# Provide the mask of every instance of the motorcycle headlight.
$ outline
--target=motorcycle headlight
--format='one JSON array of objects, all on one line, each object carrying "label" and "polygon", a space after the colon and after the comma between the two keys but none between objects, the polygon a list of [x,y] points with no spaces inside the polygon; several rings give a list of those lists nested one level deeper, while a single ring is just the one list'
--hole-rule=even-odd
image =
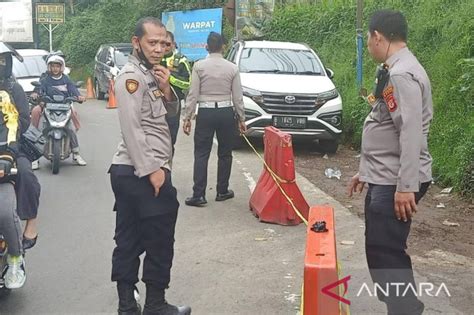
[{"label": "motorcycle headlight", "polygon": [[260,91],[246,87],[242,86],[243,94],[244,95],[250,98],[254,101],[259,104],[263,104],[264,101],[263,96]]}]

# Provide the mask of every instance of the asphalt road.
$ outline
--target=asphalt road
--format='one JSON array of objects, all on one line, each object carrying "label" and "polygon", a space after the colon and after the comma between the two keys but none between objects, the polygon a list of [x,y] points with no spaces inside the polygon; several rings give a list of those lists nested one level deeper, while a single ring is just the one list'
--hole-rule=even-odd
[{"label": "asphalt road", "polygon": [[[249,149],[235,152],[231,185],[237,198],[221,203],[214,202],[217,163],[214,149],[209,166],[208,206],[201,208],[186,207],[183,200],[192,193],[192,167],[193,159],[192,138],[179,133],[174,163],[173,181],[178,190],[178,197],[181,203],[177,226],[174,263],[170,288],[167,293],[167,300],[172,303],[191,305],[195,314],[297,314],[300,303],[306,233],[304,225],[289,227],[261,223],[249,212],[248,199],[262,169],[262,164]],[[105,109],[105,102],[90,100],[78,107],[83,127],[79,134],[82,155],[89,162],[86,167],[74,166],[70,160],[62,162],[59,175],[52,175],[47,161],[43,160],[37,174],[42,186],[38,245],[27,253],[27,281],[24,287],[11,293],[8,297],[0,301],[0,314],[116,314],[117,300],[115,285],[110,281],[111,255],[114,246],[113,237],[114,222],[113,201],[107,170],[119,140],[117,111]],[[353,240],[355,245],[338,245],[338,258],[342,265],[342,275],[351,275],[354,281],[369,281],[363,250],[363,222],[304,178],[298,177],[298,183],[309,204],[326,203],[333,205],[336,211],[337,240]],[[385,309],[373,296],[357,296],[359,285],[350,288],[347,296],[351,301],[351,314],[383,314]],[[440,299],[432,303],[435,314],[458,314],[448,301]],[[144,299],[144,285],[140,285],[143,305]]]}]

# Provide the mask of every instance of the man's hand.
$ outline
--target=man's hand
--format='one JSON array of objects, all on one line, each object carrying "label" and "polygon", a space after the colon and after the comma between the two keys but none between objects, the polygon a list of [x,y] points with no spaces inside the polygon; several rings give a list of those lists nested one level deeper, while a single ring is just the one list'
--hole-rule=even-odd
[{"label": "man's hand", "polygon": [[248,130],[247,129],[245,122],[240,121],[239,124],[239,130],[241,134],[246,134],[244,133]]},{"label": "man's hand", "polygon": [[174,95],[171,89],[170,82],[169,84],[170,73],[169,69],[159,64],[158,65],[154,65],[153,70],[155,78],[158,80],[159,84],[159,88],[163,93],[165,97],[168,101],[174,100]]},{"label": "man's hand", "polygon": [[79,102],[83,102],[86,101],[86,97],[85,97],[81,95],[77,97],[77,98]]},{"label": "man's hand", "polygon": [[160,189],[162,186],[165,180],[165,174],[164,170],[160,168],[160,169],[150,174],[149,177],[150,182],[154,188],[155,192],[155,197],[158,196]]},{"label": "man's hand", "polygon": [[413,216],[417,211],[417,206],[415,200],[415,194],[412,192],[396,192],[394,198],[394,202],[395,214],[398,220],[402,220],[405,222],[413,217]]},{"label": "man's hand", "polygon": [[189,119],[185,119],[183,122],[183,130],[185,134],[189,136],[191,132],[192,123],[191,122]]},{"label": "man's hand", "polygon": [[352,177],[349,183],[348,188],[348,196],[351,197],[352,197],[353,193],[358,191],[360,193],[362,192],[365,185],[365,182],[361,182],[359,179],[359,173],[358,173]]}]

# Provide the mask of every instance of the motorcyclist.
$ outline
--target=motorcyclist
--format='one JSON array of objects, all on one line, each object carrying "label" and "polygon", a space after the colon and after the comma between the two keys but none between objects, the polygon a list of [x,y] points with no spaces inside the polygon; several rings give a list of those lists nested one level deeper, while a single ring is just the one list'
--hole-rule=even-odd
[{"label": "motorcyclist", "polygon": [[[18,145],[14,142],[10,142],[7,149],[10,154],[15,157],[16,163],[17,173],[15,185],[16,197],[16,206],[5,206],[9,198],[10,202],[12,197],[3,190],[1,191],[7,195],[0,196],[0,202],[2,202],[2,206],[0,206],[0,219],[1,233],[6,240],[8,245],[8,251],[7,260],[8,268],[4,277],[6,287],[11,289],[20,288],[26,282],[26,274],[23,255],[24,249],[32,247],[36,242],[36,217],[39,204],[40,186],[38,181],[31,168],[31,163]],[[15,107],[18,118],[16,136],[17,140],[29,127],[30,121],[28,102],[25,94],[21,86],[12,79],[12,59],[14,54],[19,60],[23,60],[13,49],[0,41],[0,88],[2,108],[1,112],[4,120],[6,116],[4,111],[10,104]],[[23,235],[26,233],[35,235],[33,238],[22,237],[20,220],[28,220]],[[6,119],[10,120],[11,116]]]},{"label": "motorcyclist", "polygon": [[[39,95],[45,95],[51,97],[54,95],[62,95],[65,97],[75,96],[79,102],[85,101],[85,97],[81,96],[77,88],[69,78],[68,76],[63,73],[65,68],[65,61],[61,56],[53,55],[48,59],[47,64],[48,70],[46,75],[40,81],[40,87],[35,89],[35,92],[30,96],[35,99]],[[77,113],[73,108],[73,113],[72,117],[73,123],[68,125],[73,162],[81,166],[87,165],[86,161],[81,157],[79,150],[79,144],[76,132],[80,126]],[[34,107],[31,113],[32,124],[39,129],[41,129],[39,123],[43,109],[44,104],[40,104]],[[38,160],[33,163],[33,169],[37,169],[39,166]]]}]

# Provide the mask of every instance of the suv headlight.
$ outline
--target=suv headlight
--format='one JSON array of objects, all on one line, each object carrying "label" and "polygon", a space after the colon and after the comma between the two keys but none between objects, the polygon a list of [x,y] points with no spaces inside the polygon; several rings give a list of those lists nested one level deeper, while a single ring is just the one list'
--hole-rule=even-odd
[{"label": "suv headlight", "polygon": [[254,101],[259,104],[263,104],[263,101],[264,103],[263,97],[260,91],[256,90],[243,86],[242,85],[243,95],[244,95],[250,98]]},{"label": "suv headlight", "polygon": [[316,105],[322,105],[329,100],[333,99],[338,97],[339,94],[336,88],[332,90],[320,93],[318,93],[316,103]]}]

